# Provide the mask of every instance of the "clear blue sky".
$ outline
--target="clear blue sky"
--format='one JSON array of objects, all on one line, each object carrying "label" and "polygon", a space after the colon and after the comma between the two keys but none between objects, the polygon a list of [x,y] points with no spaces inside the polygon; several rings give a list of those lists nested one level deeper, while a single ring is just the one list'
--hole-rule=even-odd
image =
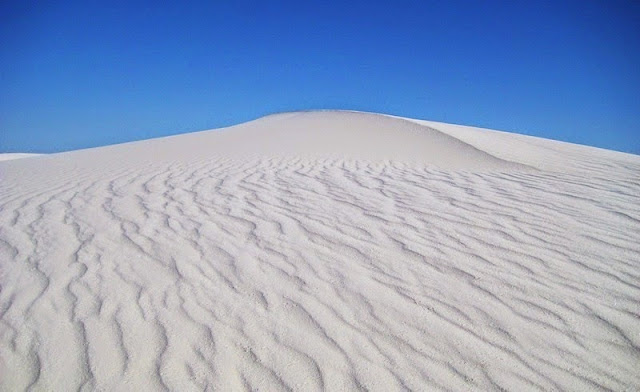
[{"label": "clear blue sky", "polygon": [[0,5],[0,152],[55,152],[232,125],[274,112],[318,108],[354,109],[506,130],[640,154],[640,1],[605,0],[557,1],[389,1],[385,2],[365,1],[275,1],[256,6],[253,1],[210,1],[188,6],[175,2],[160,7],[152,2],[32,2],[4,0]]}]

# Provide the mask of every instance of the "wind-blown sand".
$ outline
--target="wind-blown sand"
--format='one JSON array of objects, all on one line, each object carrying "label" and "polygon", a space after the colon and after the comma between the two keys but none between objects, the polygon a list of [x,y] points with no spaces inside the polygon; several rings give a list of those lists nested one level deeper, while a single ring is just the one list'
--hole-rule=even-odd
[{"label": "wind-blown sand", "polygon": [[640,157],[513,134],[357,112],[302,112],[276,115],[224,129],[0,163],[0,390],[196,391],[203,390],[536,390],[640,390]]}]

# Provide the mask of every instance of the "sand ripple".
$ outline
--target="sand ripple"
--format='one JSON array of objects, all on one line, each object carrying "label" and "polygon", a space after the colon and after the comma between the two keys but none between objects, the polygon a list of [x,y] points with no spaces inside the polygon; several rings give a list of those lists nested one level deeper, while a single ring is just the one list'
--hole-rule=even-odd
[{"label": "sand ripple", "polygon": [[386,161],[288,158],[251,160],[209,159],[151,165],[146,168],[113,170],[99,176],[67,176],[41,189],[7,182],[0,187],[0,382],[3,390],[380,390],[640,390],[640,199],[639,164],[617,169],[619,179],[544,171],[483,172],[439,170],[426,165]]}]

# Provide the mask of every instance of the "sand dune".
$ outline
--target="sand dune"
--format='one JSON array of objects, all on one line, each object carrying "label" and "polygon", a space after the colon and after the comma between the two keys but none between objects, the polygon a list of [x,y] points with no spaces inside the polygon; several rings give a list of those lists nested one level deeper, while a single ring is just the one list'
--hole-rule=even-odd
[{"label": "sand dune", "polygon": [[0,163],[0,390],[173,390],[177,391],[224,390],[640,390],[640,157],[535,138],[437,123],[355,112],[307,112],[276,115],[224,129]]},{"label": "sand dune", "polygon": [[20,153],[0,153],[0,161],[5,161],[10,160],[27,158],[37,156],[41,154]]}]

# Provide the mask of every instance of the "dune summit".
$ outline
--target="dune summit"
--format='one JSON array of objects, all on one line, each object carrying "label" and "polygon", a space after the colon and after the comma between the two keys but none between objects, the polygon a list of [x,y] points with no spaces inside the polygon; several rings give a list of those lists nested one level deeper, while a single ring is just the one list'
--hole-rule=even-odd
[{"label": "dune summit", "polygon": [[640,156],[501,132],[359,112],[324,111],[284,113],[223,129],[111,146],[0,162],[0,390],[375,390],[638,390],[640,381]]}]

